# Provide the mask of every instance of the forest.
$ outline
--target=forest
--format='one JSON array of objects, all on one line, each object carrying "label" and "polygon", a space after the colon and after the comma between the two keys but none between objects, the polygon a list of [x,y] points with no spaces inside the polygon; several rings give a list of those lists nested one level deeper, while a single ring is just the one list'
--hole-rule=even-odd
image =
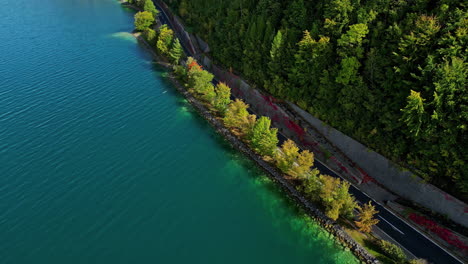
[{"label": "forest", "polygon": [[192,32],[200,36],[210,45],[211,51],[208,55],[217,63],[238,73],[254,85],[279,99],[292,101],[318,118],[364,144],[371,150],[378,152],[431,183],[466,201],[468,200],[468,135],[468,99],[467,84],[468,14],[465,3],[460,0],[371,0],[367,1],[353,0],[233,0],[229,1],[209,0],[164,0],[182,19]]}]

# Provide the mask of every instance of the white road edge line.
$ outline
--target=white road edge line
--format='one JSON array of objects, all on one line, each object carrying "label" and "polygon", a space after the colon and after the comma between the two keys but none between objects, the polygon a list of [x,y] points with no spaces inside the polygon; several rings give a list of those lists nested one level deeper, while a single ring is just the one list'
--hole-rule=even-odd
[{"label": "white road edge line", "polygon": [[320,163],[331,171],[333,172],[341,178],[347,181],[358,190],[366,196],[371,200],[378,204],[382,206],[382,208],[399,219],[412,229],[414,230],[420,234],[428,240],[439,248],[441,249],[456,260],[462,264],[464,264],[465,263],[451,253],[447,251],[447,250],[436,243],[426,235],[415,228],[404,219],[399,216],[398,216],[390,210],[389,210],[384,206],[377,202],[359,188],[352,182],[347,180],[334,170],[330,168],[325,164],[319,160],[315,160]]},{"label": "white road edge line", "polygon": [[410,255],[416,259],[419,257],[416,256],[409,250],[396,241],[393,237],[388,234],[383,230],[377,227],[380,231],[381,232],[388,236],[392,241],[393,239],[393,242],[403,249],[407,251]]},{"label": "white road edge line", "polygon": [[403,235],[405,235],[402,231],[397,228],[384,218],[383,217],[379,215],[378,217],[384,221],[388,224],[395,230],[402,234]]},{"label": "white road edge line", "polygon": [[[344,178],[338,173],[332,169],[330,168],[325,164],[323,163],[318,160],[316,161],[320,163],[325,167],[329,169],[329,170],[333,172],[341,178],[349,182],[358,190],[365,195],[370,199],[376,203],[380,205],[387,211],[392,214],[406,224],[411,228],[422,235],[423,236],[435,245],[440,248],[445,252],[461,263],[463,264],[464,263],[452,254],[440,246],[418,230],[401,218],[389,210],[379,203],[378,203],[364,192],[360,189],[355,186],[352,182]],[[168,17],[165,11],[161,8],[160,8],[166,17],[167,19]],[[287,138],[289,137],[284,136]]]}]

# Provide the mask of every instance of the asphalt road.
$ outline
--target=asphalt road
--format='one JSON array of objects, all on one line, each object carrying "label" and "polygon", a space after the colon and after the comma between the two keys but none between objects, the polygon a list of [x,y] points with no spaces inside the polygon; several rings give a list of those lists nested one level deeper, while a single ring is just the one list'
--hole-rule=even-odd
[{"label": "asphalt road", "polygon": [[[361,203],[366,203],[372,200],[373,203],[378,211],[377,217],[380,221],[377,226],[401,245],[418,258],[424,258],[432,263],[455,264],[463,263],[441,248],[429,239],[403,221],[381,205],[375,202],[365,194],[353,186],[350,186],[350,193]],[[321,173],[336,177],[341,177],[317,160],[315,160],[315,167],[318,168]]]},{"label": "asphalt road", "polygon": [[[350,188],[350,193],[355,197],[357,201],[363,204],[371,200],[379,212],[377,217],[380,221],[377,226],[396,241],[403,247],[417,257],[425,259],[432,263],[443,264],[458,264],[463,263],[437,245],[418,231],[403,221],[381,205],[372,200],[372,199],[352,185]],[[315,167],[319,170],[321,174],[326,174],[335,177],[343,178],[318,160],[315,160]],[[164,12],[160,9],[161,12],[159,17],[162,23],[170,25],[169,20]],[[281,144],[288,139],[280,133],[277,134]],[[183,48],[186,54],[192,55],[184,44],[181,42]],[[212,81],[216,84],[218,80]]]}]

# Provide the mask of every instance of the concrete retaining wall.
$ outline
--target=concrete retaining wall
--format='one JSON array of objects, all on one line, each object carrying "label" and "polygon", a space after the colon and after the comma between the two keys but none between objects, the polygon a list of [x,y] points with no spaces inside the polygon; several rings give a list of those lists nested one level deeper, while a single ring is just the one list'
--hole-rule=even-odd
[{"label": "concrete retaining wall", "polygon": [[365,146],[319,120],[292,103],[288,103],[292,108],[311,124],[330,141],[348,156],[374,178],[389,189],[402,197],[420,204],[425,207],[448,216],[452,220],[468,228],[468,208],[466,204],[432,185],[424,183],[422,179],[407,171],[403,171],[390,161],[378,153],[368,150]]}]

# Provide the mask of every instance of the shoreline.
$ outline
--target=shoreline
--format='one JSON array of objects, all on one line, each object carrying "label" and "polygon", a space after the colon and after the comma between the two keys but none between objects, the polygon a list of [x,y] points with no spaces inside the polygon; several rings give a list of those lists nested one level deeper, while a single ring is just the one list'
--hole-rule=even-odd
[{"label": "shoreline", "polygon": [[[279,170],[264,160],[260,155],[256,153],[222,124],[216,116],[212,113],[197,99],[188,91],[181,84],[175,77],[171,71],[167,77],[179,93],[183,95],[199,115],[203,117],[215,130],[219,134],[235,149],[239,151],[253,161],[260,168],[266,173],[268,177],[277,183],[282,190],[286,191],[288,197],[296,201],[301,208],[315,221],[324,229],[331,234],[332,238],[341,245],[350,250],[356,258],[365,263],[379,263],[378,260],[369,253],[358,243],[345,232],[339,224],[329,218],[320,210],[300,193],[283,175]],[[147,41],[138,33],[131,33],[150,53],[157,64],[171,70],[171,65],[164,61],[163,58],[152,49]]]}]

